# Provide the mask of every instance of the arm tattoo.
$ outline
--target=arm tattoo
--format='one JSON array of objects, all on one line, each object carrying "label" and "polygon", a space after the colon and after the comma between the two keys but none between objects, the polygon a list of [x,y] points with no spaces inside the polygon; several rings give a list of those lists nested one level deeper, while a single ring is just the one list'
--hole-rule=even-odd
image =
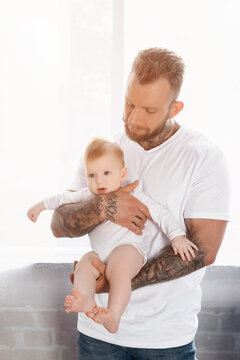
[{"label": "arm tattoo", "polygon": [[98,225],[104,221],[100,217],[103,211],[103,198],[97,195],[87,200],[80,203],[72,204],[66,204],[55,210],[53,217],[51,226],[53,233],[56,237],[77,237],[82,236],[88,233],[94,229]]},{"label": "arm tattoo", "polygon": [[82,236],[88,233],[94,229],[97,225],[101,224],[104,220],[102,219],[104,213],[104,219],[109,220],[115,223],[115,216],[117,212],[117,200],[118,196],[112,191],[104,196],[100,196],[96,195],[87,200],[80,203],[72,204],[67,204],[55,210],[53,217],[51,226],[53,233],[56,237],[77,237]]},{"label": "arm tattoo", "polygon": [[174,255],[173,251],[171,246],[168,246],[163,253],[162,253],[157,257],[147,262],[141,270],[133,280],[132,278],[132,290],[148,285],[154,284],[171,280],[176,279],[180,277],[191,273],[205,266],[205,258],[207,254],[207,250],[201,245],[200,241],[192,237],[191,240],[193,242],[198,246],[198,252],[195,251],[195,258],[192,258],[191,261],[183,261],[179,255]]},{"label": "arm tattoo", "polygon": [[104,209],[105,207],[105,213],[106,219],[111,220],[109,221],[115,222],[115,216],[117,212],[117,195],[113,192],[107,194],[105,199],[106,203]]}]

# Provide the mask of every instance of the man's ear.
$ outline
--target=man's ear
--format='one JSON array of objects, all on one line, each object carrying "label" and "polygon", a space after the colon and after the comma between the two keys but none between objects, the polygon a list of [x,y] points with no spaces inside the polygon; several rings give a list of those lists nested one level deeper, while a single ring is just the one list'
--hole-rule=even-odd
[{"label": "man's ear", "polygon": [[174,101],[172,105],[171,106],[170,113],[169,117],[170,119],[175,117],[183,108],[184,107],[184,103],[180,101]]},{"label": "man's ear", "polygon": [[122,181],[126,179],[127,173],[127,168],[124,166],[121,171],[121,172],[122,180],[121,178]]}]

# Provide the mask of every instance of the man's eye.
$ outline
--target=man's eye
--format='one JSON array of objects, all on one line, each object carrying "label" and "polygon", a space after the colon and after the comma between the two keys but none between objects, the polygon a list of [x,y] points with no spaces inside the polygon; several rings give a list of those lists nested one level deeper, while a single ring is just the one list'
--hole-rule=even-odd
[{"label": "man's eye", "polygon": [[131,101],[126,100],[127,105],[133,108],[134,106],[135,105],[130,102]]},{"label": "man's eye", "polygon": [[104,171],[104,175],[110,175],[112,173],[109,171]]},{"label": "man's eye", "polygon": [[145,109],[145,111],[149,114],[153,114],[157,111],[155,110]]}]

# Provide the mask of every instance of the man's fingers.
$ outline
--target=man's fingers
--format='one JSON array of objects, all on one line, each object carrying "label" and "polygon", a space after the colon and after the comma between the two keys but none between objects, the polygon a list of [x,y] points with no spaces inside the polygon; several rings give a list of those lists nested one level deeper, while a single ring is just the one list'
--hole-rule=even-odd
[{"label": "man's fingers", "polygon": [[97,279],[96,284],[96,293],[98,293],[98,291],[103,289],[105,284],[105,280],[103,275],[101,274],[99,278]]},{"label": "man's fingers", "polygon": [[106,266],[105,265],[99,258],[95,257],[94,257],[92,261],[92,265],[102,274],[104,274]]},{"label": "man's fingers", "polygon": [[100,276],[96,279],[96,293],[105,293],[109,291],[109,284],[106,278],[105,274],[105,270],[106,266],[99,258],[95,257],[94,257],[92,261],[92,265],[100,272]]},{"label": "man's fingers", "polygon": [[125,186],[121,188],[122,191],[130,193],[131,192],[138,186],[139,181],[137,180],[134,181],[134,182]]},{"label": "man's fingers", "polygon": [[75,274],[71,273],[69,275],[70,280],[73,285],[74,282],[74,275]]},{"label": "man's fingers", "polygon": [[145,223],[147,219],[146,215],[143,213],[138,212],[140,213],[138,214],[136,214],[136,218],[140,219],[143,223]]},{"label": "man's fingers", "polygon": [[[73,285],[74,282],[74,273],[70,273],[69,276],[70,280]],[[74,268],[74,272],[78,263],[77,259],[76,261],[75,259],[73,266]]]},{"label": "man's fingers", "polygon": [[150,220],[152,220],[152,218],[149,211],[148,207],[139,201],[138,200],[138,205],[137,205],[140,212],[140,216],[142,219],[146,217]]},{"label": "man's fingers", "polygon": [[142,235],[142,232],[140,228],[135,224],[133,223],[135,222],[133,222],[128,225],[130,226],[127,226],[128,229],[134,233],[138,235]]},{"label": "man's fingers", "polygon": [[135,216],[132,222],[132,223],[138,227],[139,229],[143,230],[145,226],[144,227],[144,223],[143,221],[140,217],[136,216]]}]

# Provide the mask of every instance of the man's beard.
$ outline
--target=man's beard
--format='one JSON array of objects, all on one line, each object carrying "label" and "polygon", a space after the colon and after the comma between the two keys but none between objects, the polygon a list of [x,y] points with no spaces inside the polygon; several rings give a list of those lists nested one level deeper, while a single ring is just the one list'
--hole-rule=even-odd
[{"label": "man's beard", "polygon": [[168,126],[169,115],[170,111],[169,112],[163,120],[161,125],[159,126],[151,132],[147,129],[142,127],[137,127],[137,130],[145,130],[145,133],[141,134],[140,135],[133,132],[129,129],[127,122],[123,118],[126,135],[128,136],[128,138],[138,143],[146,142],[150,142],[158,137],[160,142],[164,141],[165,136],[168,134],[172,126],[172,121]]}]

